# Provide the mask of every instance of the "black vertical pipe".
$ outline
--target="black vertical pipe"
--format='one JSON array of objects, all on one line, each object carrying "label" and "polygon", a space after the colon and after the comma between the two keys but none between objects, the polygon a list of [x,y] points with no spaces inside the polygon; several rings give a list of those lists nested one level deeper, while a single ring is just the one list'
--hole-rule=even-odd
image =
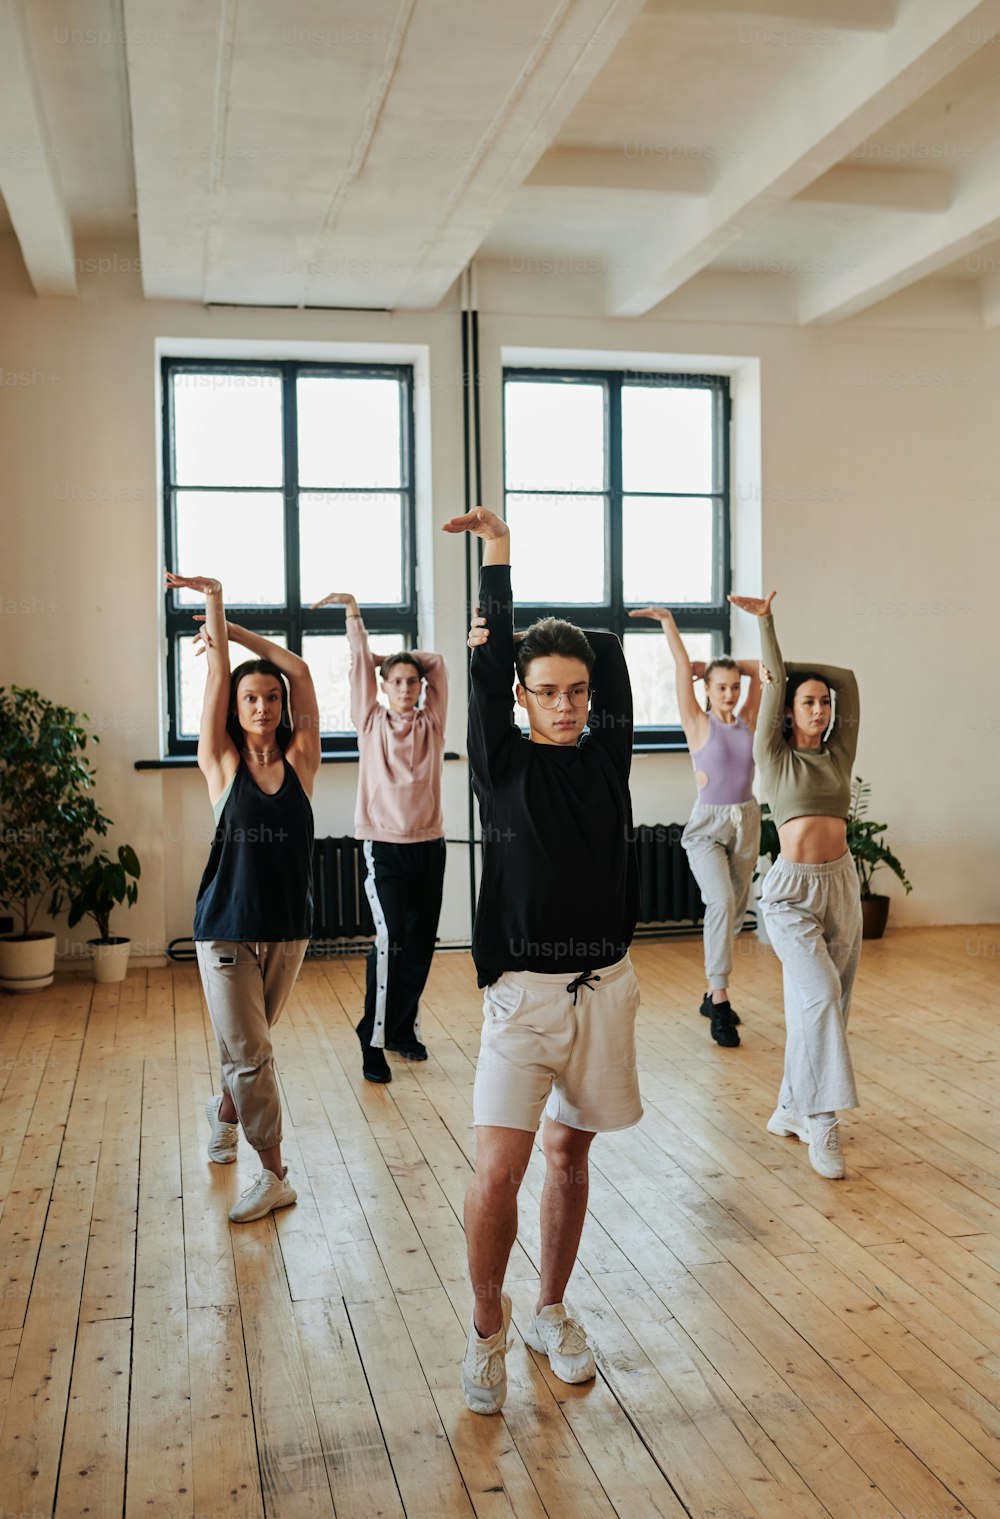
[{"label": "black vertical pipe", "polygon": [[[461,283],[462,295],[461,330],[464,475],[464,497],[466,514],[472,510],[472,462],[470,428],[470,331],[469,317],[464,293],[468,286],[467,277]],[[470,940],[476,912],[478,891],[476,870],[474,837],[475,821],[474,795],[470,768],[467,779],[467,822],[470,918]],[[465,546],[465,574],[467,615],[471,623],[473,603],[472,568],[472,542],[468,537]],[[471,650],[467,659],[467,697],[471,703]]]}]

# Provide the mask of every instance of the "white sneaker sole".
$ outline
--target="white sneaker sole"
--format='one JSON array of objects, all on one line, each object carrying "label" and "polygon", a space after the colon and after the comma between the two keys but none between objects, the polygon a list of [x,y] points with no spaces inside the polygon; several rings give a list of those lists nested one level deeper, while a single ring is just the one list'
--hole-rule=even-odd
[{"label": "white sneaker sole", "polygon": [[234,1217],[231,1211],[229,1215],[230,1221],[234,1223],[244,1223],[256,1221],[279,1209],[294,1204],[297,1200],[297,1193],[293,1190],[290,1194],[271,1201],[259,1211]]}]

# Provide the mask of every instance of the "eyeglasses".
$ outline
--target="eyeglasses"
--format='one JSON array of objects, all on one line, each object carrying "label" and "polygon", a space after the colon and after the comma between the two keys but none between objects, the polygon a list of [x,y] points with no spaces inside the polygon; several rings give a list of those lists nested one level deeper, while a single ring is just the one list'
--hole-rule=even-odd
[{"label": "eyeglasses", "polygon": [[545,710],[556,709],[563,696],[567,698],[571,707],[582,708],[587,706],[593,693],[593,688],[588,684],[578,684],[565,691],[550,687],[534,688],[523,688],[535,697],[540,707]]}]

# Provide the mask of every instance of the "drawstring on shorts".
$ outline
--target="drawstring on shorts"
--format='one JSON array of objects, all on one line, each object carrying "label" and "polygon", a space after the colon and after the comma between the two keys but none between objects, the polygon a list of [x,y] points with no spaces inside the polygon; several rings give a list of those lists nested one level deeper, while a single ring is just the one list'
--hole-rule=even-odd
[{"label": "drawstring on shorts", "polygon": [[573,993],[573,1004],[576,1006],[578,991],[584,986],[594,990],[594,983],[599,982],[601,977],[593,972],[585,971],[568,983],[565,991]]}]

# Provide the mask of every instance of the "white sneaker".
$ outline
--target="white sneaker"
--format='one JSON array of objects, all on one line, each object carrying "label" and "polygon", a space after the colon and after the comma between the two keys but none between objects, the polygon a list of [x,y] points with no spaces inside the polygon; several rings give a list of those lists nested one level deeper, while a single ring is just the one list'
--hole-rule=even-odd
[{"label": "white sneaker", "polygon": [[809,1159],[814,1170],[826,1179],[842,1179],[845,1175],[845,1164],[840,1142],[839,1120],[824,1122],[811,1117],[808,1121],[809,1137]]},{"label": "white sneaker", "polygon": [[205,1111],[211,1130],[207,1151],[208,1159],[218,1164],[228,1164],[234,1162],[237,1156],[239,1133],[239,1124],[224,1122],[219,1119],[219,1110],[223,1099],[221,1094],[208,1101],[205,1105]]},{"label": "white sneaker", "polygon": [[802,1142],[808,1143],[810,1137],[808,1120],[792,1111],[779,1105],[766,1124],[767,1131],[780,1137],[787,1137],[794,1134]]},{"label": "white sneaker", "polygon": [[250,1186],[243,1191],[240,1201],[229,1211],[229,1219],[234,1222],[244,1222],[256,1220],[265,1216],[276,1209],[295,1203],[298,1195],[288,1181],[288,1170],[287,1165],[281,1178],[265,1168]]},{"label": "white sneaker", "polygon": [[489,1415],[499,1412],[506,1397],[507,1384],[505,1358],[511,1342],[510,1327],[512,1309],[510,1297],[501,1293],[502,1327],[492,1336],[482,1339],[476,1330],[473,1314],[466,1353],[461,1368],[461,1380],[466,1406],[475,1413]]},{"label": "white sneaker", "polygon": [[568,1315],[563,1303],[547,1306],[537,1313],[533,1311],[524,1338],[526,1344],[536,1351],[547,1354],[552,1371],[559,1379],[572,1384],[584,1382],[596,1377],[596,1367],[594,1357],[587,1343],[585,1331],[580,1323]]}]

